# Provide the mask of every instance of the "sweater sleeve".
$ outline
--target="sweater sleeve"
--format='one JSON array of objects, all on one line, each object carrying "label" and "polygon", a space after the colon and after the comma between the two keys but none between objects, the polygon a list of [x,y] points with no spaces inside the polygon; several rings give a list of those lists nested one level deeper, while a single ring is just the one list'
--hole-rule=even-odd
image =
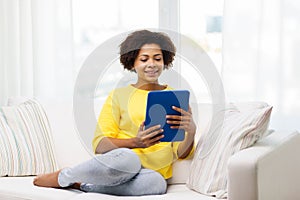
[{"label": "sweater sleeve", "polygon": [[105,137],[110,137],[115,138],[117,137],[120,130],[119,131],[120,113],[120,109],[118,101],[114,93],[114,91],[112,91],[109,95],[104,104],[100,113],[96,127],[92,144],[94,153],[97,147],[97,146],[101,140]]}]

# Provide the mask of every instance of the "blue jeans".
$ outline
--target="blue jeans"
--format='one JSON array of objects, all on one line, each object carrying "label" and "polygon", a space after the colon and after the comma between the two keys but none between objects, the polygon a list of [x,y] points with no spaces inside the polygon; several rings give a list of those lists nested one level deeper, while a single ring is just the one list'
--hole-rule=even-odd
[{"label": "blue jeans", "polygon": [[127,196],[153,195],[158,194],[165,194],[167,187],[166,180],[157,172],[153,170],[142,168],[139,157],[131,150],[126,148],[118,148],[104,154],[98,155],[92,159],[71,168],[65,168],[59,173],[58,182],[61,187],[66,187],[78,182],[81,183],[80,190],[87,192],[96,192],[100,193]]}]

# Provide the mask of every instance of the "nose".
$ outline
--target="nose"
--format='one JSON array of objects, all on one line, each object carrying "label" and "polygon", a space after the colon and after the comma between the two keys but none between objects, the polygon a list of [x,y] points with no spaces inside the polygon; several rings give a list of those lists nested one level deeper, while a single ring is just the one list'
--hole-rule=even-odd
[{"label": "nose", "polygon": [[147,65],[149,67],[154,67],[155,65],[154,64],[154,60],[153,59],[149,59]]}]

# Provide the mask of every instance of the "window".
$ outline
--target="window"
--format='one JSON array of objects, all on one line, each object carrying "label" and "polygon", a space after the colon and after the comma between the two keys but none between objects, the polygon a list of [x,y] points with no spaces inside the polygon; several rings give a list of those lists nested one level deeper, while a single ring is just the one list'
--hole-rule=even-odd
[{"label": "window", "polygon": [[[150,5],[148,0],[132,0],[128,1],[120,0],[112,0],[103,2],[98,0],[72,0],[73,16],[73,23],[75,52],[74,53],[75,65],[74,74],[78,74],[79,71],[82,65],[85,60],[93,50],[107,40],[119,34],[133,30],[149,28],[158,28],[159,24],[159,0],[152,0]],[[95,115],[98,115],[101,109],[103,103],[109,92],[123,81],[123,85],[132,79],[132,73],[123,70],[117,58],[108,66],[101,66],[101,62],[98,66],[106,69],[103,75],[99,78],[99,82],[94,97]]]},{"label": "window", "polygon": [[[179,20],[180,26],[180,33],[190,38],[204,50],[208,55],[214,64],[216,69],[220,74],[222,71],[222,30],[223,8],[223,0],[214,0],[210,1],[198,0],[185,0],[180,2],[180,16]],[[197,99],[197,103],[201,102],[204,103],[211,102],[211,98],[208,89],[209,89],[205,83],[203,77],[192,68],[186,61],[182,61],[181,66],[182,74],[186,75],[185,79],[189,81],[189,85],[196,86],[198,87],[193,87],[194,89],[195,96],[200,97]]]},{"label": "window", "polygon": [[[214,0],[209,2],[202,0],[187,0],[183,1],[175,0],[155,0],[151,1],[145,0],[133,0],[129,1],[117,0],[106,1],[104,5],[102,1],[94,0],[88,0],[84,1],[78,0],[73,0],[73,22],[75,49],[75,61],[76,67],[73,72],[77,74],[83,62],[90,53],[98,46],[105,41],[118,34],[132,30],[148,28],[158,28],[169,29],[177,31],[193,40],[202,47],[211,58],[215,65],[218,71],[221,71],[222,26],[222,22],[223,0]],[[205,84],[201,75],[191,65],[189,61],[177,55],[175,65],[180,66],[178,73],[184,81],[182,87],[192,89],[194,96],[201,97],[201,102],[210,102],[210,98],[207,86]],[[104,76],[99,81],[99,87],[96,92],[95,98],[105,98],[110,90],[120,83],[115,80],[129,81],[134,78],[131,73],[122,70],[118,60],[116,59],[111,64],[107,69]],[[167,75],[168,81],[174,87],[173,80],[169,81],[170,77]],[[121,80],[125,75],[129,78]],[[163,76],[161,81],[164,82]]]},{"label": "window", "polygon": [[222,51],[222,28],[223,6],[223,0],[213,0],[209,1],[199,0],[185,0],[180,2],[180,32],[185,35],[189,37],[199,44],[209,55],[215,64],[219,72],[221,72],[222,60],[221,49]]},{"label": "window", "polygon": [[[97,0],[73,0],[73,23],[75,48],[76,72],[78,71],[85,58],[99,45],[106,40],[123,32],[126,32],[130,30],[146,28],[158,28],[158,0],[151,1],[151,5],[149,5],[149,1],[145,0],[132,0],[128,1],[120,0],[110,0],[105,2]],[[152,6],[150,8],[144,6],[146,5]]]}]

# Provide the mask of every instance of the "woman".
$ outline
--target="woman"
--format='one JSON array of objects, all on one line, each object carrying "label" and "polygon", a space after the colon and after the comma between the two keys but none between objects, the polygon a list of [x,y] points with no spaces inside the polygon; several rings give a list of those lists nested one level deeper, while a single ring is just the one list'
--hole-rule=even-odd
[{"label": "woman", "polygon": [[175,49],[174,45],[168,36],[162,33],[145,30],[132,32],[120,45],[120,61],[125,69],[129,70],[137,74],[137,82],[128,86],[113,90],[109,95],[104,105],[100,114],[93,142],[93,146],[96,156],[90,160],[71,168],[67,168],[48,174],[37,176],[34,180],[34,184],[38,186],[49,187],[66,187],[71,186],[87,192],[95,192],[118,195],[143,195],[164,194],[167,188],[166,179],[172,177],[172,162],[178,158],[183,159],[192,153],[196,128],[190,108],[188,112],[176,107],[172,108],[181,113],[181,116],[173,115],[166,115],[166,121],[175,129],[184,129],[186,133],[185,141],[179,142],[160,142],[163,130],[159,125],[145,129],[144,122],[147,95],[149,91],[158,90],[172,90],[169,86],[159,84],[158,79],[164,69],[171,67],[175,54]]}]

